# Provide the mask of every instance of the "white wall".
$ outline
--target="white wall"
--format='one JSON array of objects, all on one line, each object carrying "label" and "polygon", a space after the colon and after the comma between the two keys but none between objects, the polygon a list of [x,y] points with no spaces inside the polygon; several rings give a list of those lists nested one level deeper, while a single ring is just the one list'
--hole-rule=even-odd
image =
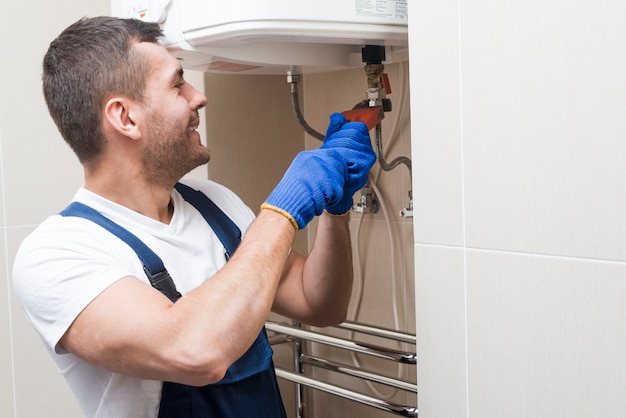
[{"label": "white wall", "polygon": [[[0,59],[0,78],[3,82],[0,91],[0,232],[0,367],[0,416],[26,418],[66,418],[79,417],[80,413],[70,392],[36,334],[27,322],[14,297],[10,276],[12,261],[21,240],[47,216],[63,208],[83,181],[82,169],[74,155],[61,138],[48,113],[41,90],[41,61],[50,42],[66,27],[81,17],[110,14],[109,0],[98,0],[87,2],[76,0],[45,1],[36,0],[25,2],[4,2],[0,16]],[[190,73],[187,77],[193,84],[203,88],[203,75]],[[206,167],[193,175],[206,177]]]},{"label": "white wall", "polygon": [[426,0],[410,4],[412,148],[414,170],[416,303],[418,343],[418,377],[420,418],[441,417],[511,418],[516,417],[621,417],[626,409],[626,323],[626,194],[624,190],[626,146],[626,48],[625,3],[618,1],[527,0],[523,1]]},{"label": "white wall", "polygon": [[0,346],[0,415],[4,417],[80,417],[79,411],[70,393],[36,334],[27,323],[13,295],[10,274],[14,254],[20,242],[44,217],[61,209],[82,181],[82,171],[74,156],[61,139],[47,111],[41,91],[41,60],[51,40],[65,27],[82,16],[109,13],[108,1],[102,0],[90,2],[64,0],[52,2],[38,0],[27,2],[4,2],[0,16],[1,54],[0,79],[4,80],[0,97],[0,170],[1,188],[0,230],[2,234],[0,245],[0,273],[3,285],[0,294],[0,332],[2,336]]}]

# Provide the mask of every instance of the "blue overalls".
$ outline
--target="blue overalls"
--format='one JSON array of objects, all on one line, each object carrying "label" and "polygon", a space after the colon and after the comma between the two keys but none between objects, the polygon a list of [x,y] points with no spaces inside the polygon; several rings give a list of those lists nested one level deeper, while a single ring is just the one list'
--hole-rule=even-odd
[{"label": "blue overalls", "polygon": [[[215,384],[199,387],[164,381],[163,385],[158,418],[240,418],[245,417],[268,418],[287,418],[278,387],[272,361],[272,351],[267,338],[264,327],[248,351],[228,369],[223,379]],[[83,217],[100,225],[123,240],[135,251],[142,262],[147,276],[154,287],[174,302],[181,296],[159,257],[133,234],[88,206],[78,202],[72,202],[60,215]],[[225,248],[225,255],[228,260],[240,242],[241,232],[231,219],[212,202],[206,195],[181,183],[177,183],[175,187],[185,200],[199,211],[219,238]]]}]

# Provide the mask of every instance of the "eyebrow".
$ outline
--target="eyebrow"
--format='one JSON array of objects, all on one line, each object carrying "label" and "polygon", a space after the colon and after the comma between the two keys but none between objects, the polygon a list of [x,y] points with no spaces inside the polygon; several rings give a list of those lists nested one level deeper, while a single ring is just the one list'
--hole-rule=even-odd
[{"label": "eyebrow", "polygon": [[176,69],[174,73],[171,78],[171,80],[176,81],[180,79],[183,79],[184,71],[182,67]]}]

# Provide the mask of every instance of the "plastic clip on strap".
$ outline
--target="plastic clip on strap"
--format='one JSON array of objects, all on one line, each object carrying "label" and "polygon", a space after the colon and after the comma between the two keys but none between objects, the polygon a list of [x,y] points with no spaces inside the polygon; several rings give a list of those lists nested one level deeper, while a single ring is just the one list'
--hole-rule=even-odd
[{"label": "plastic clip on strap", "polygon": [[72,202],[69,206],[62,211],[59,215],[68,216],[82,217],[96,223],[115,235],[129,245],[136,253],[143,265],[144,270],[152,286],[174,302],[181,297],[173,281],[160,258],[138,238],[133,234],[90,207],[79,202]]}]

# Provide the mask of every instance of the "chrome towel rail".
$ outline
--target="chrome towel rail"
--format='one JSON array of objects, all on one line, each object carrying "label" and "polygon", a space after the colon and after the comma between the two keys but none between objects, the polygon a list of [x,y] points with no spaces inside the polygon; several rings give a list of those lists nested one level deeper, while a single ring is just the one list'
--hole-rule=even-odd
[{"label": "chrome towel rail", "polygon": [[[354,366],[340,363],[308,354],[303,352],[303,342],[313,342],[392,361],[410,366],[416,364],[416,353],[397,350],[357,341],[350,339],[340,338],[303,328],[296,322],[292,325],[267,321],[265,327],[274,334],[269,337],[272,345],[287,343],[293,343],[294,350],[295,372],[291,372],[281,368],[276,368],[277,376],[295,383],[296,387],[297,418],[304,418],[303,397],[303,387],[308,387],[332,394],[398,415],[409,417],[417,417],[418,411],[417,407],[400,405],[314,379],[303,374],[303,365],[329,370],[333,372],[407,391],[417,394],[417,384],[385,376]],[[399,343],[406,343],[415,345],[416,341],[415,335],[355,322],[345,322],[335,327],[341,329],[374,336]]]},{"label": "chrome towel rail", "polygon": [[417,417],[418,412],[416,407],[406,406],[399,405],[343,388],[333,385],[315,380],[311,378],[276,367],[276,375],[284,379],[319,390],[336,395],[376,408],[402,416],[409,417]]},{"label": "chrome towel rail", "polygon": [[267,321],[266,324],[267,329],[276,333],[289,335],[306,340],[349,350],[405,364],[416,364],[416,353],[400,351],[366,343],[349,340],[330,336],[320,333],[296,327]]},{"label": "chrome towel rail", "polygon": [[354,377],[356,377],[400,389],[416,393],[417,391],[417,385],[415,384],[392,378],[384,376],[347,365],[331,361],[318,357],[305,354],[300,355],[300,361],[304,364],[329,370]]},{"label": "chrome towel rail", "polygon": [[367,334],[379,337],[407,343],[415,345],[416,343],[416,335],[402,332],[386,328],[378,327],[374,327],[370,325],[351,321],[347,321],[335,326],[337,328],[349,330],[360,333]]}]

